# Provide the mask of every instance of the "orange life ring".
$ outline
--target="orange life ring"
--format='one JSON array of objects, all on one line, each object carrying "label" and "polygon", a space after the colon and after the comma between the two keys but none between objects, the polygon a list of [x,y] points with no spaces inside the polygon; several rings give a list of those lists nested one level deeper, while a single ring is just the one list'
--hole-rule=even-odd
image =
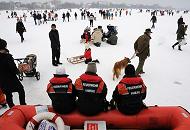
[{"label": "orange life ring", "polygon": [[26,130],[34,130],[34,128],[38,123],[39,125],[40,121],[45,120],[43,119],[47,120],[51,120],[53,123],[54,121],[57,127],[57,130],[64,130],[64,123],[61,117],[56,115],[55,113],[49,112],[42,112],[44,113],[40,113],[36,115],[33,117],[32,118],[28,123],[26,127]]}]

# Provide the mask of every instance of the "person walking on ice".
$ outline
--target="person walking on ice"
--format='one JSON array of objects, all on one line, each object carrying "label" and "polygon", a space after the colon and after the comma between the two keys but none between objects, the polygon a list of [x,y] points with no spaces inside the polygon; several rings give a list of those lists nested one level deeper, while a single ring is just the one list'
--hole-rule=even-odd
[{"label": "person walking on ice", "polygon": [[187,29],[188,26],[186,25],[185,24],[183,21],[181,25],[179,25],[178,29],[176,33],[177,33],[177,42],[173,45],[172,46],[173,50],[177,44],[178,46],[178,50],[181,51],[182,51],[181,46],[183,44],[188,44],[185,42],[186,43],[181,43],[184,42],[185,38],[184,36],[187,34],[185,33]]},{"label": "person walking on ice", "polygon": [[151,36],[150,36],[152,32],[151,33],[151,28],[150,30],[149,28],[145,30],[144,34],[139,37],[135,42],[134,44],[134,48],[136,55],[137,56],[139,57],[139,61],[136,71],[136,75],[142,74],[146,72],[143,71],[143,68],[145,61],[147,58],[148,57],[150,56],[150,47],[149,43],[151,38]]}]

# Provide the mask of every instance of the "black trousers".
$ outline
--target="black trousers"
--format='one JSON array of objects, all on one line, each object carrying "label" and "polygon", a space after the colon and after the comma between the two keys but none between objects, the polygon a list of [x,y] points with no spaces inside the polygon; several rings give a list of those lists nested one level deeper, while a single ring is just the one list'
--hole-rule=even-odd
[{"label": "black trousers", "polygon": [[52,48],[52,64],[55,64],[59,62],[60,56],[60,48]]},{"label": "black trousers", "polygon": [[93,20],[90,20],[90,27],[93,27]]},{"label": "black trousers", "polygon": [[[25,92],[23,88],[24,87],[19,87],[17,91],[19,95],[19,99],[20,105],[26,105],[25,98]],[[12,92],[7,92],[6,94],[5,92],[6,98],[7,103],[10,108],[14,106],[13,100],[12,97],[13,97]]]},{"label": "black trousers", "polygon": [[18,32],[21,38],[21,43],[24,39],[23,34],[23,32]]}]

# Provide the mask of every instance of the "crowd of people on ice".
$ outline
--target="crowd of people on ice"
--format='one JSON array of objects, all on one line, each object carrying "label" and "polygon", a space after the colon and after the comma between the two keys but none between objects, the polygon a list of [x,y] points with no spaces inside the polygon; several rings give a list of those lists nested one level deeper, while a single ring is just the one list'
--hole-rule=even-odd
[{"label": "crowd of people on ice", "polygon": [[[132,64],[128,64],[125,68],[125,73],[123,77],[117,85],[113,92],[111,101],[106,100],[107,91],[107,87],[103,79],[97,74],[97,70],[96,63],[92,61],[92,59],[89,53],[91,53],[88,46],[87,46],[84,53],[88,53],[88,57],[85,62],[87,65],[88,63],[86,71],[82,74],[73,82],[69,77],[63,65],[58,66],[58,65],[63,63],[60,62],[60,47],[59,34],[55,24],[51,24],[51,30],[49,33],[49,38],[51,42],[52,54],[52,65],[57,66],[56,72],[49,82],[47,86],[47,92],[49,96],[52,101],[52,105],[54,109],[57,113],[64,114],[70,113],[76,109],[81,113],[85,115],[91,116],[110,109],[118,109],[121,113],[130,115],[135,114],[139,112],[143,109],[147,108],[143,101],[146,97],[146,86],[143,81],[139,74],[145,73],[143,67],[146,59],[150,56],[150,41],[152,32],[150,28],[146,29],[143,35],[142,35],[135,41],[134,46],[135,55],[139,57],[139,63],[136,69]],[[17,76],[20,72],[16,65],[12,56],[7,48],[7,43],[4,39],[0,39],[0,99],[0,103],[2,106],[6,106],[6,102],[10,108],[14,106],[12,95],[13,92],[18,92],[19,96],[20,104],[25,105],[25,93],[22,85]],[[117,45],[117,30],[115,26],[109,25],[107,26],[108,32],[106,33],[103,32],[102,26],[98,26],[97,28],[94,28],[92,34],[90,32],[90,28],[93,27],[93,20],[95,20],[95,16],[91,13],[85,10],[81,10],[81,19],[85,19],[86,14],[90,21],[90,26],[86,28],[81,36],[82,41],[84,41],[86,45],[91,40],[95,46],[99,47],[106,37],[108,43],[112,45]],[[182,16],[178,21],[177,38],[177,42],[172,46],[173,50],[177,44],[178,46],[178,50],[182,51],[181,47],[181,43],[184,39],[186,34],[187,26],[184,22]],[[24,42],[23,32],[26,32],[22,19],[18,17],[17,19],[16,30],[19,34],[21,38],[21,42]],[[100,10],[99,12],[104,19],[112,19],[114,13],[109,10]],[[49,14],[46,10],[44,14],[48,14],[48,19],[43,15],[44,21],[51,20],[57,20],[58,15],[51,10]],[[36,18],[38,21],[38,26],[41,22],[40,21],[41,17],[39,13],[34,11],[31,15],[34,19],[36,25],[37,25]],[[152,16],[151,20],[153,23],[152,28],[155,28],[155,23],[157,22],[156,15],[157,10]],[[68,23],[70,15],[68,11],[67,13],[62,15],[63,21],[64,22],[65,15],[68,19]],[[119,12],[120,17],[123,10],[122,9]],[[77,15],[75,12],[75,19],[77,19]],[[6,100],[3,94],[4,93],[6,96]],[[114,16],[117,16],[116,12]],[[129,13],[131,16],[131,11]],[[126,15],[128,14],[127,10]]]}]

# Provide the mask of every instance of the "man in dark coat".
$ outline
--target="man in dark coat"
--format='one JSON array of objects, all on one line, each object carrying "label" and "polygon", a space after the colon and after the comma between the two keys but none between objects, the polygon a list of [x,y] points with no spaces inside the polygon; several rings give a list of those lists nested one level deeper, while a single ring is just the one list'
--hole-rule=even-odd
[{"label": "man in dark coat", "polygon": [[60,59],[60,43],[58,29],[57,31],[56,26],[57,25],[53,24],[51,26],[51,31],[49,33],[49,37],[51,42],[52,56],[52,65],[54,66],[58,66],[58,64],[62,64],[59,59]]},{"label": "man in dark coat", "polygon": [[21,83],[18,79],[16,75],[19,74],[19,70],[17,69],[16,65],[12,56],[6,48],[7,44],[5,40],[1,39],[0,40],[0,86],[3,92],[6,96],[6,100],[10,108],[14,106],[13,100],[12,97],[12,92],[18,92],[19,96],[19,100],[21,105],[25,105],[25,92]]},{"label": "man in dark coat", "polygon": [[66,16],[68,20],[69,23],[70,14],[67,10]]},{"label": "man in dark coat", "polygon": [[47,87],[47,92],[49,96],[52,101],[52,104],[53,108],[57,113],[62,114],[66,114],[71,113],[74,109],[75,111],[76,105],[76,101],[75,103],[76,97],[76,93],[74,85],[73,86],[72,81],[68,76],[70,75],[67,75],[64,67],[63,66],[59,66],[56,70],[56,74],[54,74],[54,77],[50,79],[50,82]]},{"label": "man in dark coat", "polygon": [[145,86],[141,77],[136,77],[135,73],[135,69],[133,65],[131,64],[130,64],[126,66],[125,70],[125,74],[123,78],[116,87],[114,91],[112,96],[113,100],[110,102],[116,102],[114,103],[117,108],[121,113],[129,115],[136,114],[142,110],[143,108],[147,108],[146,107],[143,102],[143,101],[146,97],[146,86]]},{"label": "man in dark coat", "polygon": [[152,27],[150,28],[155,28],[155,24],[157,21],[157,19],[155,15],[153,15],[150,21],[152,21]]},{"label": "man in dark coat", "polygon": [[179,27],[183,22],[183,17],[182,16],[178,19],[177,24],[178,22],[178,29]]},{"label": "man in dark coat", "polygon": [[90,27],[93,27],[94,15],[91,13],[89,17],[90,25]]},{"label": "man in dark coat", "polygon": [[16,28],[16,32],[18,32],[21,38],[21,42],[25,41],[24,40],[23,33],[27,31],[26,30],[23,23],[21,18],[19,18],[21,19],[17,18]]},{"label": "man in dark coat", "polygon": [[77,93],[78,100],[77,103],[78,109],[80,112],[81,113],[88,116],[96,115],[103,111],[106,111],[107,109],[108,103],[106,99],[107,91],[107,87],[105,83],[102,79],[101,77],[96,74],[97,70],[96,65],[94,62],[89,62],[87,68],[86,72],[79,77],[75,82],[75,86]]},{"label": "man in dark coat", "polygon": [[177,33],[177,42],[173,45],[172,46],[173,50],[175,46],[178,45],[178,50],[182,51],[181,46],[181,44],[179,44],[183,41],[181,40],[184,40],[185,37],[183,36],[187,35],[185,33],[187,29],[187,25],[186,27],[184,22],[180,25],[179,25],[178,29],[176,33]]},{"label": "man in dark coat", "polygon": [[142,35],[136,40],[134,44],[134,49],[137,57],[138,55],[139,59],[139,63],[138,66],[136,70],[136,75],[142,74],[145,73],[143,70],[144,63],[146,59],[146,58],[150,56],[150,50],[149,45],[150,47],[149,42],[151,38],[150,36],[151,32],[152,34],[151,29],[146,29],[143,35]]},{"label": "man in dark coat", "polygon": [[64,11],[62,15],[63,21],[64,23],[65,21],[65,15]]},{"label": "man in dark coat", "polygon": [[37,20],[37,16],[36,11],[34,11],[33,16],[35,24],[36,25],[37,25],[36,18]]}]

